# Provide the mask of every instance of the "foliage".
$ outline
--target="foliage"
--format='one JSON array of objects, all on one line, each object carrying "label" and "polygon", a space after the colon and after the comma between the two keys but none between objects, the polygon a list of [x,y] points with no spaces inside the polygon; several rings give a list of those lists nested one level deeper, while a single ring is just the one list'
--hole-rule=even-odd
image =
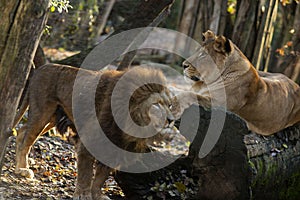
[{"label": "foliage", "polygon": [[[294,1],[292,0],[280,0],[281,4],[284,6],[288,5],[286,4],[290,4]],[[293,0],[297,3],[299,3],[300,1],[298,0]]]},{"label": "foliage", "polygon": [[148,200],[158,199],[169,199],[173,198],[177,199],[178,197],[181,199],[188,199],[189,195],[193,195],[196,193],[197,187],[193,179],[186,175],[187,171],[186,170],[182,170],[177,173],[167,172],[164,176],[163,178],[159,178],[159,180],[154,183],[153,187],[151,187],[151,192],[152,190],[153,194],[149,196],[144,196],[144,198]]},{"label": "foliage", "polygon": [[[50,3],[50,12],[53,13],[57,10],[60,13],[62,13],[64,10],[67,14],[68,13],[68,9],[70,8],[72,9],[73,7],[71,6],[69,1],[67,0],[51,0]],[[48,35],[50,35],[50,31],[52,28],[53,27],[46,24],[44,30],[43,29],[43,34],[50,36]]]},{"label": "foliage", "polygon": [[181,12],[181,2],[179,1],[175,1],[173,5],[169,16],[163,21],[162,22],[159,26],[164,28],[176,30],[176,29],[178,25],[179,19]]},{"label": "foliage", "polygon": [[290,54],[292,47],[293,43],[292,41],[288,41],[283,47],[276,49],[276,53],[278,53],[278,55],[283,56]]},{"label": "foliage", "polygon": [[69,0],[51,0],[50,3],[50,10],[51,12],[55,12],[56,8],[58,12],[60,13],[64,12],[62,11],[68,12],[69,7],[70,8],[73,8],[70,4]]},{"label": "foliage", "polygon": [[227,9],[228,13],[232,15],[236,13],[236,10],[237,0],[228,0],[227,7]]},{"label": "foliage", "polygon": [[[48,27],[45,31],[45,33],[49,32],[49,28],[51,28],[51,34],[44,34],[44,37],[42,39],[42,46],[45,46],[53,48],[63,48],[69,50],[82,50],[88,48],[88,46],[93,46],[98,26],[101,19],[102,12],[106,1],[102,0],[91,0],[83,1],[75,0],[71,1],[67,0],[52,0],[50,9],[51,15],[49,15],[48,23]],[[70,7],[73,10],[69,10]]]},{"label": "foliage", "polygon": [[299,199],[300,193],[300,173],[296,173],[291,176],[291,177],[287,182],[287,188],[285,188],[281,189],[279,197],[279,199],[284,200],[294,200]]},{"label": "foliage", "polygon": [[52,27],[46,24],[44,30],[43,29],[43,34],[50,35],[50,29],[52,29]]}]

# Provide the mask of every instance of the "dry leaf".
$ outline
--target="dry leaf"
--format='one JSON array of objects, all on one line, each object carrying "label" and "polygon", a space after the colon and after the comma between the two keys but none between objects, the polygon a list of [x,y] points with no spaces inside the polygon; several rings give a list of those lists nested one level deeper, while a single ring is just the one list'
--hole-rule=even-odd
[{"label": "dry leaf", "polygon": [[283,48],[280,48],[276,50],[276,54],[277,52],[280,56],[284,56],[285,55],[284,50]]},{"label": "dry leaf", "polygon": [[291,47],[293,44],[293,42],[291,41],[289,41],[285,44],[289,47]]}]

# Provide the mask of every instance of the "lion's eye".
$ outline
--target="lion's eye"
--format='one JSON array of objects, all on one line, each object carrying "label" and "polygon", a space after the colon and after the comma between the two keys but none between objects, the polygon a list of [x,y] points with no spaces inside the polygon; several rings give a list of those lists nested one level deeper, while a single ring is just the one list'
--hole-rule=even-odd
[{"label": "lion's eye", "polygon": [[160,104],[159,103],[155,103],[151,105],[154,107],[152,108],[159,109],[160,108]]}]

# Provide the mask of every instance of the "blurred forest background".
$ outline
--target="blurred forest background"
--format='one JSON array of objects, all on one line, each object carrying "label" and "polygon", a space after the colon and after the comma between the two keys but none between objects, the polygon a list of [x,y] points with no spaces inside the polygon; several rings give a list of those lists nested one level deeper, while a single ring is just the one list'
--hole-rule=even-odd
[{"label": "blurred forest background", "polygon": [[[161,27],[176,30],[185,34],[198,41],[202,40],[202,33],[209,29],[221,35],[224,35],[232,40],[245,54],[257,69],[274,72],[282,72],[294,80],[299,83],[300,79],[300,8],[299,1],[295,0],[195,0],[175,0],[169,9],[169,15],[158,25]],[[93,47],[104,39],[110,34],[129,16],[139,11],[136,8],[144,1],[124,0],[74,0],[69,2],[65,1],[65,5],[68,10],[59,10],[53,6],[51,8],[46,30],[43,35],[41,45],[47,53],[57,56],[59,52],[65,52],[64,55],[68,56],[70,51],[75,53]],[[181,60],[175,57],[172,59],[157,55],[159,52],[152,51],[152,58],[157,61],[180,65]],[[52,60],[56,60],[60,57],[53,57]],[[133,20],[145,20],[137,18]]]},{"label": "blurred forest background", "polygon": [[[178,31],[185,34],[199,42],[202,40],[202,33],[209,29],[220,35],[228,37],[235,43],[258,70],[283,73],[300,84],[300,0],[21,0],[0,0],[0,103],[0,161],[4,156],[8,138],[11,136],[12,123],[28,78],[33,62],[37,68],[46,62],[53,62],[72,65],[79,67],[84,59],[93,48],[107,37],[134,28],[149,26],[157,26]],[[169,53],[153,49],[127,53],[120,61],[118,68],[127,67],[130,63],[139,64],[145,62],[152,62],[169,65],[181,71],[182,58]],[[168,41],[174,48],[178,47],[177,38],[172,38],[173,42]],[[189,49],[189,43],[186,43],[185,49]],[[0,175],[1,171],[2,162],[0,163]],[[128,41],[129,46],[132,41]]]},{"label": "blurred forest background", "polygon": [[[0,116],[6,116],[0,118],[0,143],[7,140],[1,139],[3,132],[7,134],[19,101],[33,62],[37,68],[45,63],[46,59],[51,62],[55,62],[79,67],[90,51],[105,38],[130,29],[148,26],[157,26],[181,32],[200,42],[202,37],[202,33],[209,29],[220,35],[224,35],[232,40],[245,54],[257,69],[272,72],[282,72],[299,84],[300,78],[300,0],[137,0],[36,0],[12,1],[0,0],[0,48],[0,101],[7,104],[0,106]],[[165,64],[175,67],[181,71],[180,67],[182,60],[178,56],[156,50],[129,52],[117,64],[120,70],[134,62],[138,64],[145,60],[152,62]],[[170,44],[177,48],[178,42],[176,37]],[[128,46],[124,45],[124,50],[133,42],[128,40]],[[185,49],[190,49],[187,41]]]},{"label": "blurred forest background", "polygon": [[[181,32],[200,42],[202,38],[202,33],[209,29],[220,35],[224,35],[232,40],[244,53],[257,69],[272,72],[282,72],[295,81],[300,83],[300,5],[299,0],[71,0],[25,0],[21,1],[15,0],[0,0],[0,101],[7,104],[0,106],[0,136],[0,153],[10,132],[7,128],[11,126],[15,114],[33,62],[37,68],[47,61],[70,65],[79,67],[90,51],[105,38],[130,29],[148,26],[157,26]],[[169,65],[181,71],[182,58],[169,53],[156,50],[149,50],[138,52],[129,52],[117,63],[119,71],[132,63],[139,64],[144,61],[165,64]],[[177,49],[179,43],[176,37],[169,44]],[[189,49],[189,43],[186,41],[184,50]],[[123,51],[134,41],[128,41]]]}]

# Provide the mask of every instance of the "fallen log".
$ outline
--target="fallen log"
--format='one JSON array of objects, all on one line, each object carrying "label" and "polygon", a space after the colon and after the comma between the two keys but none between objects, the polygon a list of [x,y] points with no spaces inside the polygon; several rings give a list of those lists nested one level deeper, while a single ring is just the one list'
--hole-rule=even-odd
[{"label": "fallen log", "polygon": [[[300,125],[293,126],[271,136],[265,137],[252,133],[247,128],[243,120],[231,113],[226,113],[222,110],[214,110],[217,115],[226,115],[225,122],[220,136],[216,144],[208,155],[203,158],[199,158],[199,152],[204,141],[210,124],[219,123],[213,119],[212,120],[210,111],[206,111],[200,107],[200,112],[197,111],[196,106],[193,106],[184,113],[191,116],[200,114],[199,121],[190,120],[189,124],[180,126],[181,133],[187,138],[191,139],[190,133],[197,126],[197,135],[193,139],[189,149],[189,154],[187,157],[183,156],[171,165],[163,169],[154,172],[138,174],[130,174],[121,172],[116,175],[117,180],[126,195],[128,199],[140,199],[150,193],[153,199],[162,199],[157,196],[153,195],[153,188],[154,182],[164,177],[166,173],[178,174],[182,169],[187,170],[187,174],[195,180],[198,185],[194,194],[189,194],[187,199],[285,199],[300,199]],[[182,199],[179,197],[169,196],[165,195],[168,199]]]},{"label": "fallen log", "polygon": [[269,198],[267,199],[300,199],[300,125],[295,125],[269,137],[262,137],[255,134],[248,135],[243,139],[247,148],[249,157],[249,166],[251,170],[252,179],[251,180],[252,197],[255,199]]}]

